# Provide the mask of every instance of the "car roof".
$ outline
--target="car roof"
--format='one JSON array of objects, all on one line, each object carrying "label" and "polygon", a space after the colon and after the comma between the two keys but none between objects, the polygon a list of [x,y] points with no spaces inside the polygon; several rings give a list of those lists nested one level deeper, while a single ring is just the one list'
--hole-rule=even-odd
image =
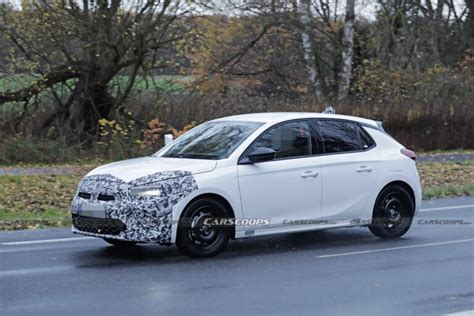
[{"label": "car roof", "polygon": [[335,114],[331,114],[312,112],[264,112],[262,113],[253,113],[237,115],[219,118],[215,121],[249,121],[267,123],[276,123],[289,120],[311,118],[320,118],[341,119],[354,121],[373,126],[377,128],[377,122],[369,119],[352,116]]}]

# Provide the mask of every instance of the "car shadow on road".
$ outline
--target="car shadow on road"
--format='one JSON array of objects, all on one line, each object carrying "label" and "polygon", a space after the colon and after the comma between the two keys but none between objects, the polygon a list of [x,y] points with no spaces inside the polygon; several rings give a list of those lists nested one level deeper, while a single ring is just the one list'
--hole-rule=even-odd
[{"label": "car shadow on road", "polygon": [[365,228],[351,228],[349,229],[338,229],[327,231],[317,231],[241,239],[230,242],[226,250],[214,258],[192,259],[184,255],[174,246],[162,246],[150,244],[141,244],[129,247],[121,247],[109,246],[104,243],[103,247],[76,252],[77,268],[105,268],[103,269],[130,267],[141,267],[150,265],[157,266],[198,264],[211,261],[216,262],[231,260],[246,260],[246,258],[263,258],[267,256],[274,256],[277,261],[278,256],[291,252],[295,254],[304,254],[308,251],[312,251],[316,255],[322,255],[341,251],[341,248],[363,246],[384,243],[384,245],[391,244],[397,241],[381,240],[372,236]]}]

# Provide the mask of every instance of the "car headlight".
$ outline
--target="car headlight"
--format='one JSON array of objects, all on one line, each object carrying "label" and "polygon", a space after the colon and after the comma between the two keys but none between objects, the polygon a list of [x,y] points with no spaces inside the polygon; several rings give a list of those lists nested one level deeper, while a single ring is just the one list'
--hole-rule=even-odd
[{"label": "car headlight", "polygon": [[130,189],[131,190],[131,194],[137,197],[141,196],[144,197],[156,197],[161,195],[161,191],[159,188],[155,187],[135,187]]}]

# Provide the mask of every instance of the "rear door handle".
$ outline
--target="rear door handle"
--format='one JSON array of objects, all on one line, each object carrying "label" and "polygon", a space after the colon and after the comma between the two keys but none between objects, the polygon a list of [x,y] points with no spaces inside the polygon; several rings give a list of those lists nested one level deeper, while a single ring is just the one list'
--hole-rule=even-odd
[{"label": "rear door handle", "polygon": [[300,175],[303,178],[316,177],[318,176],[318,172],[312,171],[307,171]]},{"label": "rear door handle", "polygon": [[356,170],[356,171],[360,173],[361,172],[371,172],[373,169],[367,166],[360,166],[360,168]]}]

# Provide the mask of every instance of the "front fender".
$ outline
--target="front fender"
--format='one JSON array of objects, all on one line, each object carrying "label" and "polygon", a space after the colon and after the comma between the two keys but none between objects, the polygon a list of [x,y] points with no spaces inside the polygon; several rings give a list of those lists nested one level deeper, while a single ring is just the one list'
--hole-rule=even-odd
[{"label": "front fender", "polygon": [[[241,206],[240,200],[237,200],[231,196],[228,192],[218,188],[200,188],[194,191],[189,195],[178,203],[173,207],[172,218],[171,241],[173,244],[176,240],[176,236],[180,218],[182,214],[191,201],[202,196],[211,194],[212,195],[216,195],[224,199],[228,202],[232,209],[234,213],[236,218],[240,218],[243,216]],[[237,231],[239,229],[236,227]]]}]

